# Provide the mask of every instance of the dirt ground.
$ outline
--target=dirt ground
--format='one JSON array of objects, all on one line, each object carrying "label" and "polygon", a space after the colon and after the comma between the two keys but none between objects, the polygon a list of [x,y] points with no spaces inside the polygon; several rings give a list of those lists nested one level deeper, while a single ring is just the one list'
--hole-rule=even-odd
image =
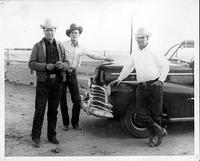
[{"label": "dirt ground", "polygon": [[[155,148],[151,148],[147,146],[148,139],[141,139],[133,138],[125,134],[120,124],[120,121],[111,119],[103,119],[88,115],[82,111],[80,117],[80,126],[82,127],[82,131],[73,130],[71,126],[69,131],[63,131],[60,110],[60,108],[58,113],[57,130],[57,137],[60,142],[60,145],[54,145],[48,142],[46,137],[47,127],[47,123],[46,114],[45,117],[42,131],[41,142],[41,148],[34,148],[31,143],[31,136],[30,136],[34,111],[35,87],[33,86],[15,83],[11,83],[7,80],[5,83],[5,156],[150,156],[158,156],[162,155],[171,156],[182,155],[180,156],[194,155],[194,133],[193,126],[189,125],[171,125],[168,129],[168,136],[163,140],[163,144],[160,146]],[[55,153],[51,151],[56,148],[59,148],[61,152]],[[71,117],[71,101],[69,101],[70,115]],[[68,100],[70,100],[70,96],[68,96]]]}]

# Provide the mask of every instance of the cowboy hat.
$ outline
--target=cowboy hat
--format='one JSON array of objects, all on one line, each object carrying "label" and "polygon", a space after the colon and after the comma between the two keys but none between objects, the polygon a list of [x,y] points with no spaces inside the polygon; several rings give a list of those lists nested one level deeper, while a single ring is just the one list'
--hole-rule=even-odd
[{"label": "cowboy hat", "polygon": [[70,28],[66,30],[66,34],[69,38],[70,37],[70,33],[75,30],[79,30],[80,34],[82,33],[83,29],[81,26],[77,26],[76,24],[72,23],[70,26]]},{"label": "cowboy hat", "polygon": [[44,25],[42,24],[39,26],[43,29],[48,28],[52,28],[56,29],[57,28],[50,19],[46,19],[44,22]]},{"label": "cowboy hat", "polygon": [[137,38],[140,37],[149,36],[147,37],[151,36],[151,33],[148,32],[144,29],[146,28],[138,28],[137,33],[135,33],[135,37]]}]

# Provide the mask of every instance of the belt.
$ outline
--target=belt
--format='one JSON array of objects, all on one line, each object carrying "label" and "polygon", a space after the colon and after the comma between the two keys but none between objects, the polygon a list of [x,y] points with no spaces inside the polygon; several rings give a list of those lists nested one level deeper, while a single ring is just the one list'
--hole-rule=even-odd
[{"label": "belt", "polygon": [[76,71],[76,69],[72,68],[70,68],[66,71],[69,73],[77,72]]},{"label": "belt", "polygon": [[159,78],[154,79],[156,80],[144,81],[146,82],[141,82],[138,84],[145,86],[151,86],[152,84],[152,83],[156,82]]},{"label": "belt", "polygon": [[48,79],[54,79],[62,77],[58,74],[49,74],[47,75]]}]

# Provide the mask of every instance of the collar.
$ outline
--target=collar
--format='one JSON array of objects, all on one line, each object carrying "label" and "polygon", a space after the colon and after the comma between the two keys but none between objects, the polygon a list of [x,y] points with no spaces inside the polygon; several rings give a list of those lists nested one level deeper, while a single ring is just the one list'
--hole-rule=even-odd
[{"label": "collar", "polygon": [[74,47],[79,47],[79,42],[77,41],[78,42],[74,45],[70,39],[71,46]]},{"label": "collar", "polygon": [[141,51],[148,50],[148,42],[147,45],[142,49],[140,49],[139,47],[137,48]]},{"label": "collar", "polygon": [[[49,40],[47,40],[44,36],[43,41],[46,43],[51,44]],[[54,38],[52,44],[55,44],[56,42]]]}]

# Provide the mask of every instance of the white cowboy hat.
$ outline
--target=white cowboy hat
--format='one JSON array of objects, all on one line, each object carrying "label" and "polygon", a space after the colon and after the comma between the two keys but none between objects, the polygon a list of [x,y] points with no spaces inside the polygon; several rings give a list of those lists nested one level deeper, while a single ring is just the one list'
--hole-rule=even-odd
[{"label": "white cowboy hat", "polygon": [[137,33],[135,33],[135,37],[140,37],[149,36],[147,37],[151,36],[151,33],[148,32],[144,29],[146,28],[138,28]]},{"label": "white cowboy hat", "polygon": [[43,29],[48,28],[52,28],[56,29],[58,27],[56,26],[55,25],[50,19],[47,19],[44,21],[44,25],[42,24],[39,26]]}]

